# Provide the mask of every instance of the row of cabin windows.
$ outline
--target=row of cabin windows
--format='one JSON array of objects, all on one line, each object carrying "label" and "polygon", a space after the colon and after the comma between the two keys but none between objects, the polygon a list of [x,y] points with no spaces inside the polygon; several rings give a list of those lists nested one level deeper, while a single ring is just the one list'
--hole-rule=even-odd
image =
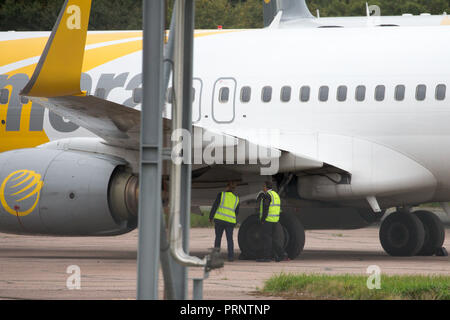
[{"label": "row of cabin windows", "polygon": [[[344,85],[337,87],[336,99],[340,102],[345,102],[348,98],[348,87]],[[267,103],[272,101],[273,89],[271,86],[266,86],[262,88],[261,95],[261,101]],[[241,87],[240,98],[242,103],[247,103],[251,101],[252,89],[248,86]],[[288,86],[281,87],[280,98],[281,102],[290,102],[292,95],[292,88]],[[394,97],[396,101],[404,101],[406,94],[406,89],[405,85],[396,85],[395,90]],[[425,101],[427,94],[427,85],[418,85],[416,88],[415,98],[419,101]],[[385,100],[386,96],[386,87],[383,85],[376,86],[374,96],[375,100],[380,102]],[[435,99],[439,101],[445,100],[446,96],[446,85],[440,84],[435,87]],[[359,102],[365,101],[367,91],[365,86],[361,85],[356,87],[355,92],[355,100]],[[304,86],[300,88],[300,93],[299,98],[301,102],[309,102],[311,97],[311,88],[308,86]],[[322,86],[319,88],[318,97],[319,101],[326,102],[329,100],[330,90],[329,86]],[[229,101],[230,93],[230,89],[224,86],[219,93],[219,101],[225,103]]]},{"label": "row of cabin windows", "polygon": [[[245,86],[241,88],[240,99],[242,103],[250,103],[253,89],[249,86]],[[261,95],[262,102],[267,103],[272,102],[273,90],[272,86],[266,86],[262,88]],[[396,101],[404,101],[406,94],[406,85],[397,85],[395,88],[394,97]],[[337,88],[336,100],[340,102],[345,102],[348,97],[348,87],[343,85]],[[383,85],[378,85],[375,89],[375,93],[374,97],[376,101],[380,102],[385,100],[386,94],[386,87]],[[442,84],[436,85],[435,94],[435,99],[439,101],[445,100],[446,96],[446,85]],[[415,96],[417,101],[423,101],[426,99],[427,91],[427,85],[418,85],[416,88],[416,92]],[[280,99],[283,102],[290,102],[292,95],[292,88],[289,86],[285,86],[281,88]],[[361,85],[356,87],[355,92],[355,100],[359,102],[365,101],[366,97],[366,86]],[[299,97],[301,102],[309,102],[311,95],[311,88],[308,86],[304,86],[300,88],[300,95]],[[326,102],[329,100],[330,88],[327,86],[321,86],[319,89],[318,99],[322,102]],[[219,92],[219,102],[224,103],[228,103],[230,99],[230,88],[226,87],[222,87]],[[167,100],[169,103],[173,103],[173,91],[171,87],[168,91]],[[195,101],[195,89],[193,88],[192,96]],[[134,101],[137,103],[141,101]]]},{"label": "row of cabin windows", "polygon": [[[249,103],[251,100],[252,92],[252,88],[248,86],[241,87],[240,97],[241,103]],[[262,88],[261,95],[262,102],[267,103],[272,102],[273,90],[272,86],[266,86]],[[394,97],[396,101],[404,101],[406,94],[406,85],[397,85],[395,88]],[[343,85],[337,88],[336,100],[340,102],[345,102],[348,97],[348,87]],[[378,85],[375,89],[375,93],[374,97],[376,101],[380,102],[385,100],[386,94],[386,87],[383,85]],[[435,94],[435,99],[439,101],[445,100],[446,96],[446,85],[442,84],[436,85]],[[283,102],[290,102],[292,95],[292,88],[289,86],[285,86],[281,88],[280,99]],[[365,101],[366,97],[366,86],[361,85],[356,87],[355,92],[355,100],[359,102]],[[415,96],[418,101],[424,101],[427,94],[427,85],[418,85],[416,88],[416,92]],[[309,102],[311,95],[311,88],[308,86],[304,86],[300,88],[300,102]],[[222,103],[227,103],[230,99],[230,88],[226,87],[220,88],[218,100]],[[321,86],[319,89],[318,99],[322,102],[327,102],[329,99],[330,90],[328,86]],[[167,99],[169,103],[173,103],[173,91],[170,87],[168,91]],[[195,89],[192,90],[193,100],[195,100]]]},{"label": "row of cabin windows", "polygon": [[[240,97],[241,103],[247,103],[251,101],[252,89],[248,86],[241,87]],[[445,100],[446,96],[446,84],[438,84],[435,89],[435,99],[439,101]],[[427,86],[422,84],[416,87],[415,99],[419,101],[425,101],[427,93]],[[262,101],[266,103],[271,102],[273,93],[273,88],[269,86],[262,87],[261,97]],[[405,85],[396,85],[394,93],[394,97],[396,101],[402,101],[405,99],[406,91]],[[283,102],[290,102],[292,94],[292,88],[288,86],[281,87],[280,100]],[[336,97],[337,101],[342,102],[346,101],[348,96],[348,87],[343,85],[337,88],[337,93]],[[375,87],[375,100],[380,102],[385,100],[386,92],[386,88],[383,84]],[[362,85],[356,87],[355,92],[355,100],[362,103],[366,98],[366,87]],[[310,86],[304,86],[300,88],[300,102],[307,102],[310,100],[311,90]],[[222,87],[219,93],[219,101],[226,104],[230,99],[230,87]],[[318,99],[322,102],[328,101],[330,88],[327,86],[321,86],[319,89]],[[0,89],[0,104],[7,104],[9,99],[9,89]],[[142,88],[138,88],[133,91],[133,102],[138,104],[142,102]],[[106,94],[106,89],[98,88],[96,91],[95,96],[105,99]],[[173,103],[173,91],[171,87],[168,91],[167,99],[169,103]],[[28,99],[21,97],[21,103],[28,104]],[[192,96],[195,101],[195,89],[193,88]]]}]

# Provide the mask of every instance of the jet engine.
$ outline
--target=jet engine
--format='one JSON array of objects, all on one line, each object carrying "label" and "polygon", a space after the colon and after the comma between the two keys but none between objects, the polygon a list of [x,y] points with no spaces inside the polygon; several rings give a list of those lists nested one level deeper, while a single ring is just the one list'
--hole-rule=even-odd
[{"label": "jet engine", "polygon": [[43,149],[36,148],[18,150],[2,153],[0,157],[0,232],[19,234],[32,234],[70,236],[108,236],[126,233],[134,229],[137,224],[138,178],[126,170],[126,162],[119,158],[91,153]]}]

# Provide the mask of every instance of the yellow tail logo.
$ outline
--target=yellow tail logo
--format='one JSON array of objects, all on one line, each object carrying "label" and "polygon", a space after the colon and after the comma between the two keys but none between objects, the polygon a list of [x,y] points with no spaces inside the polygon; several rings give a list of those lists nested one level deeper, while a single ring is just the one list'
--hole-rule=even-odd
[{"label": "yellow tail logo", "polygon": [[12,215],[22,217],[26,216],[33,212],[39,202],[40,196],[40,192],[44,184],[41,178],[41,175],[31,170],[20,170],[12,173],[4,180],[0,188],[0,201],[5,210]]}]

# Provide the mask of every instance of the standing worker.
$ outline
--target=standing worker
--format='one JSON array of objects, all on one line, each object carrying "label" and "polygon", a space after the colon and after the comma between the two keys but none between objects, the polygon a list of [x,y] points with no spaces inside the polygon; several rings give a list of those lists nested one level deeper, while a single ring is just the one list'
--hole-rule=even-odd
[{"label": "standing worker", "polygon": [[234,261],[234,250],[233,233],[236,223],[236,219],[239,212],[239,197],[234,194],[235,184],[230,181],[227,185],[226,191],[219,193],[212,207],[209,218],[211,223],[214,221],[215,225],[215,241],[214,248],[220,250],[223,232],[225,231],[227,240],[228,254],[228,261]]},{"label": "standing worker", "polygon": [[281,208],[281,201],[279,196],[276,192],[272,190],[272,181],[266,181],[263,187],[263,191],[258,195],[257,201],[260,205],[260,221],[262,225],[263,256],[263,257],[257,260],[259,262],[270,262],[274,258],[276,262],[288,260],[288,256],[281,246],[274,238],[275,231],[280,218]]}]

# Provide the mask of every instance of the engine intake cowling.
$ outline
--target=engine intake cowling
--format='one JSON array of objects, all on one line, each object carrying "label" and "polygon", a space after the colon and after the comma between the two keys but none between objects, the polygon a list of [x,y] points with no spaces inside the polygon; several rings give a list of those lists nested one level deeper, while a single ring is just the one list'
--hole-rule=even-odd
[{"label": "engine intake cowling", "polygon": [[138,187],[137,178],[126,171],[126,164],[123,160],[113,157],[82,152],[42,149],[37,148],[19,150],[2,153],[0,157],[0,232],[22,234],[34,234],[72,236],[97,236],[122,234],[133,230],[137,224],[137,205]]}]

